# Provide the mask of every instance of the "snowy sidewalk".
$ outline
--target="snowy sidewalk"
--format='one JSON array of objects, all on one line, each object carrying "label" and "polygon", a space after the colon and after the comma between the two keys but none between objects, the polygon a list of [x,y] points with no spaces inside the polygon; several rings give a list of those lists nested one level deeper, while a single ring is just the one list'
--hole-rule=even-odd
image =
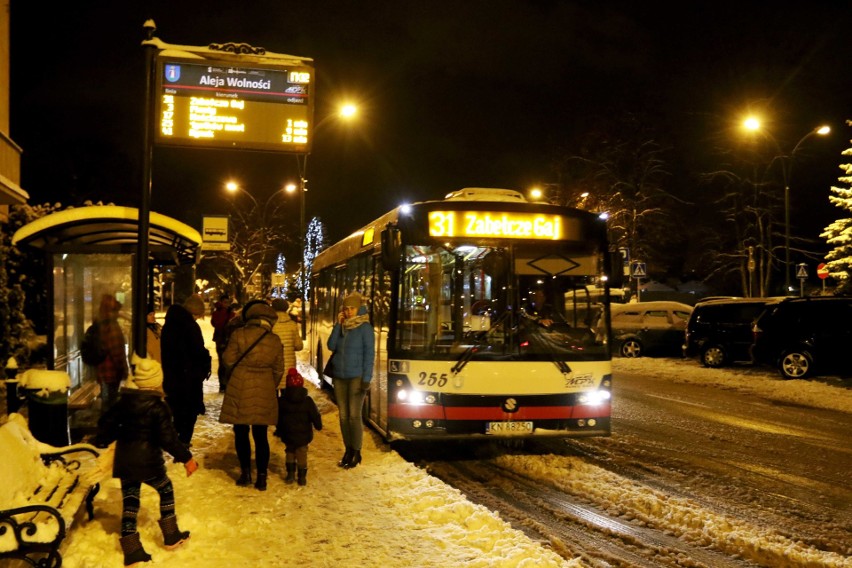
[{"label": "snowy sidewalk", "polygon": [[[191,449],[202,468],[188,479],[181,464],[169,463],[168,470],[175,487],[180,528],[193,532],[188,543],[175,551],[165,551],[156,521],[159,516],[156,492],[144,485],[138,526],[146,549],[153,557],[152,566],[222,568],[303,566],[310,567],[534,567],[583,566],[579,561],[567,562],[551,550],[531,540],[485,508],[471,503],[462,494],[407,462],[389,449],[370,429],[365,431],[362,465],[347,471],[335,465],[343,453],[336,406],[312,384],[307,385],[323,416],[323,431],[317,432],[310,447],[307,486],[284,485],[284,444],[269,433],[272,455],[267,492],[235,486],[238,469],[231,426],[217,423],[222,399],[215,376],[207,382],[206,415],[199,418]],[[72,527],[63,550],[65,568],[122,567],[118,538],[121,512],[121,494],[118,479],[105,481],[95,503],[95,520]],[[209,320],[200,321],[206,337],[210,338]],[[216,369],[215,349],[209,345]]]}]

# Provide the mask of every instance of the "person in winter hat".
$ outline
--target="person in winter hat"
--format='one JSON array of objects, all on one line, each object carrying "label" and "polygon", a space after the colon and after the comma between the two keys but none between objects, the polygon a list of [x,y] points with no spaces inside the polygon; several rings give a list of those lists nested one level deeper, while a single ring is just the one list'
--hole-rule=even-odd
[{"label": "person in winter hat", "polygon": [[120,478],[123,507],[121,522],[120,543],[124,556],[124,566],[131,566],[150,561],[151,557],[142,546],[137,528],[137,521],[140,504],[141,483],[145,483],[157,491],[160,501],[160,525],[166,549],[172,550],[190,538],[190,532],[179,530],[175,510],[175,499],[172,483],[166,472],[163,451],[168,452],[178,463],[183,463],[188,477],[199,467],[187,446],[179,440],[168,405],[162,399],[163,372],[160,363],[150,358],[140,358],[134,355],[132,362],[135,366],[133,375],[121,391],[117,401],[99,420],[95,444],[103,448],[116,441],[113,477]]},{"label": "person in winter hat", "polygon": [[362,410],[364,398],[369,390],[372,376],[375,354],[375,336],[361,295],[354,291],[343,299],[341,311],[327,342],[327,346],[332,355],[330,359],[334,391],[339,410],[340,425],[345,448],[345,453],[337,465],[347,469],[356,467],[361,461],[361,452],[363,436]]},{"label": "person in winter hat", "polygon": [[267,489],[267,472],[270,456],[269,442],[267,435],[268,426],[276,424],[278,419],[278,402],[277,389],[285,370],[281,341],[271,330],[278,317],[274,309],[265,302],[249,302],[243,310],[244,325],[233,330],[223,355],[224,363],[230,368],[230,375],[223,400],[219,419],[221,423],[233,424],[236,452],[241,470],[237,486],[248,486],[252,483],[250,433],[254,441],[257,472],[255,487],[262,491]]},{"label": "person in winter hat", "polygon": [[[289,306],[288,302],[282,298],[277,298],[272,301],[272,306],[276,313],[278,318],[273,327],[273,332],[280,338],[284,351],[284,364],[287,369],[296,368],[296,352],[303,350],[303,342],[301,335],[300,326],[291,317],[288,312]],[[285,386],[283,379],[279,386],[279,390],[283,390]]]},{"label": "person in winter hat", "polygon": [[285,483],[292,483],[297,480],[296,473],[298,469],[298,485],[302,486],[306,485],[308,447],[313,438],[313,427],[318,431],[322,430],[322,423],[321,416],[315,403],[304,386],[304,380],[295,368],[290,368],[287,373],[285,381],[286,385],[279,400],[279,411],[276,435],[285,443],[285,463],[287,474],[285,478]]}]

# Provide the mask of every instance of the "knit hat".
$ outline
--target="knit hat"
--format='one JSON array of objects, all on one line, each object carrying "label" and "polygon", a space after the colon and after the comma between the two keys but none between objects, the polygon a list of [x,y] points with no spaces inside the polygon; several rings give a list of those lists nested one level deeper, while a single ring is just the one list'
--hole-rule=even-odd
[{"label": "knit hat", "polygon": [[272,308],[276,311],[281,312],[285,312],[288,310],[289,306],[288,302],[282,298],[276,298],[272,300]]},{"label": "knit hat", "polygon": [[134,357],[135,365],[133,376],[131,381],[138,389],[147,390],[161,390],[163,381],[163,371],[160,363],[154,359]]},{"label": "knit hat", "polygon": [[362,301],[362,296],[357,292],[353,292],[345,297],[343,301],[343,307],[350,307],[356,310],[361,307]]},{"label": "knit hat", "polygon": [[268,321],[269,323],[274,324],[278,318],[276,311],[270,306],[264,302],[259,302],[251,305],[245,312],[246,321],[254,319],[263,319]]},{"label": "knit hat", "polygon": [[204,301],[201,296],[197,294],[193,294],[186,299],[183,303],[183,307],[193,315],[199,317],[205,316],[205,306]]},{"label": "knit hat", "polygon": [[295,368],[290,368],[287,373],[286,378],[286,387],[302,387],[304,383],[303,377],[301,376]]}]

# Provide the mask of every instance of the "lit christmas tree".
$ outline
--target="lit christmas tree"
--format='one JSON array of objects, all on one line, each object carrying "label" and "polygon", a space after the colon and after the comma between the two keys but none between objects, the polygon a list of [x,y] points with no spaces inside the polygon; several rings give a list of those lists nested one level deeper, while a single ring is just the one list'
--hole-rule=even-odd
[{"label": "lit christmas tree", "polygon": [[[275,274],[282,275],[282,279],[286,273],[286,260],[283,253],[278,253],[276,260]],[[272,296],[276,298],[287,298],[287,282],[284,278],[284,286],[274,286]]]},{"label": "lit christmas tree", "polygon": [[[837,220],[827,226],[821,236],[825,238],[828,244],[835,247],[826,256],[829,275],[838,282],[836,292],[844,292],[852,288],[852,244],[852,218],[846,217]],[[842,186],[832,186],[830,190],[832,194],[829,198],[830,202],[848,213],[852,214],[852,163],[843,163],[839,166],[843,174],[837,178]],[[852,156],[852,148],[848,148],[840,154],[845,157]],[[852,127],[852,119],[846,123]]]},{"label": "lit christmas tree", "polygon": [[319,217],[315,217],[310,220],[307,228],[305,237],[304,260],[304,275],[305,281],[301,282],[301,274],[299,281],[300,288],[304,290],[304,297],[308,299],[310,288],[310,277],[313,261],[316,257],[327,245],[327,232],[323,223]]}]

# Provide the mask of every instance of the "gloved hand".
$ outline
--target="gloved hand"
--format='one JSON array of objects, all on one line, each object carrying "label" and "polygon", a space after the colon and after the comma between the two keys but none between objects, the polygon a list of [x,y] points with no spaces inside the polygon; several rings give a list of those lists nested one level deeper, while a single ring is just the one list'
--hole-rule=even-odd
[{"label": "gloved hand", "polygon": [[370,388],[370,383],[368,382],[362,381],[361,384],[361,392],[365,392],[363,393],[369,392]]},{"label": "gloved hand", "polygon": [[188,477],[192,475],[199,467],[199,465],[195,459],[192,458],[184,464],[187,476]]}]

